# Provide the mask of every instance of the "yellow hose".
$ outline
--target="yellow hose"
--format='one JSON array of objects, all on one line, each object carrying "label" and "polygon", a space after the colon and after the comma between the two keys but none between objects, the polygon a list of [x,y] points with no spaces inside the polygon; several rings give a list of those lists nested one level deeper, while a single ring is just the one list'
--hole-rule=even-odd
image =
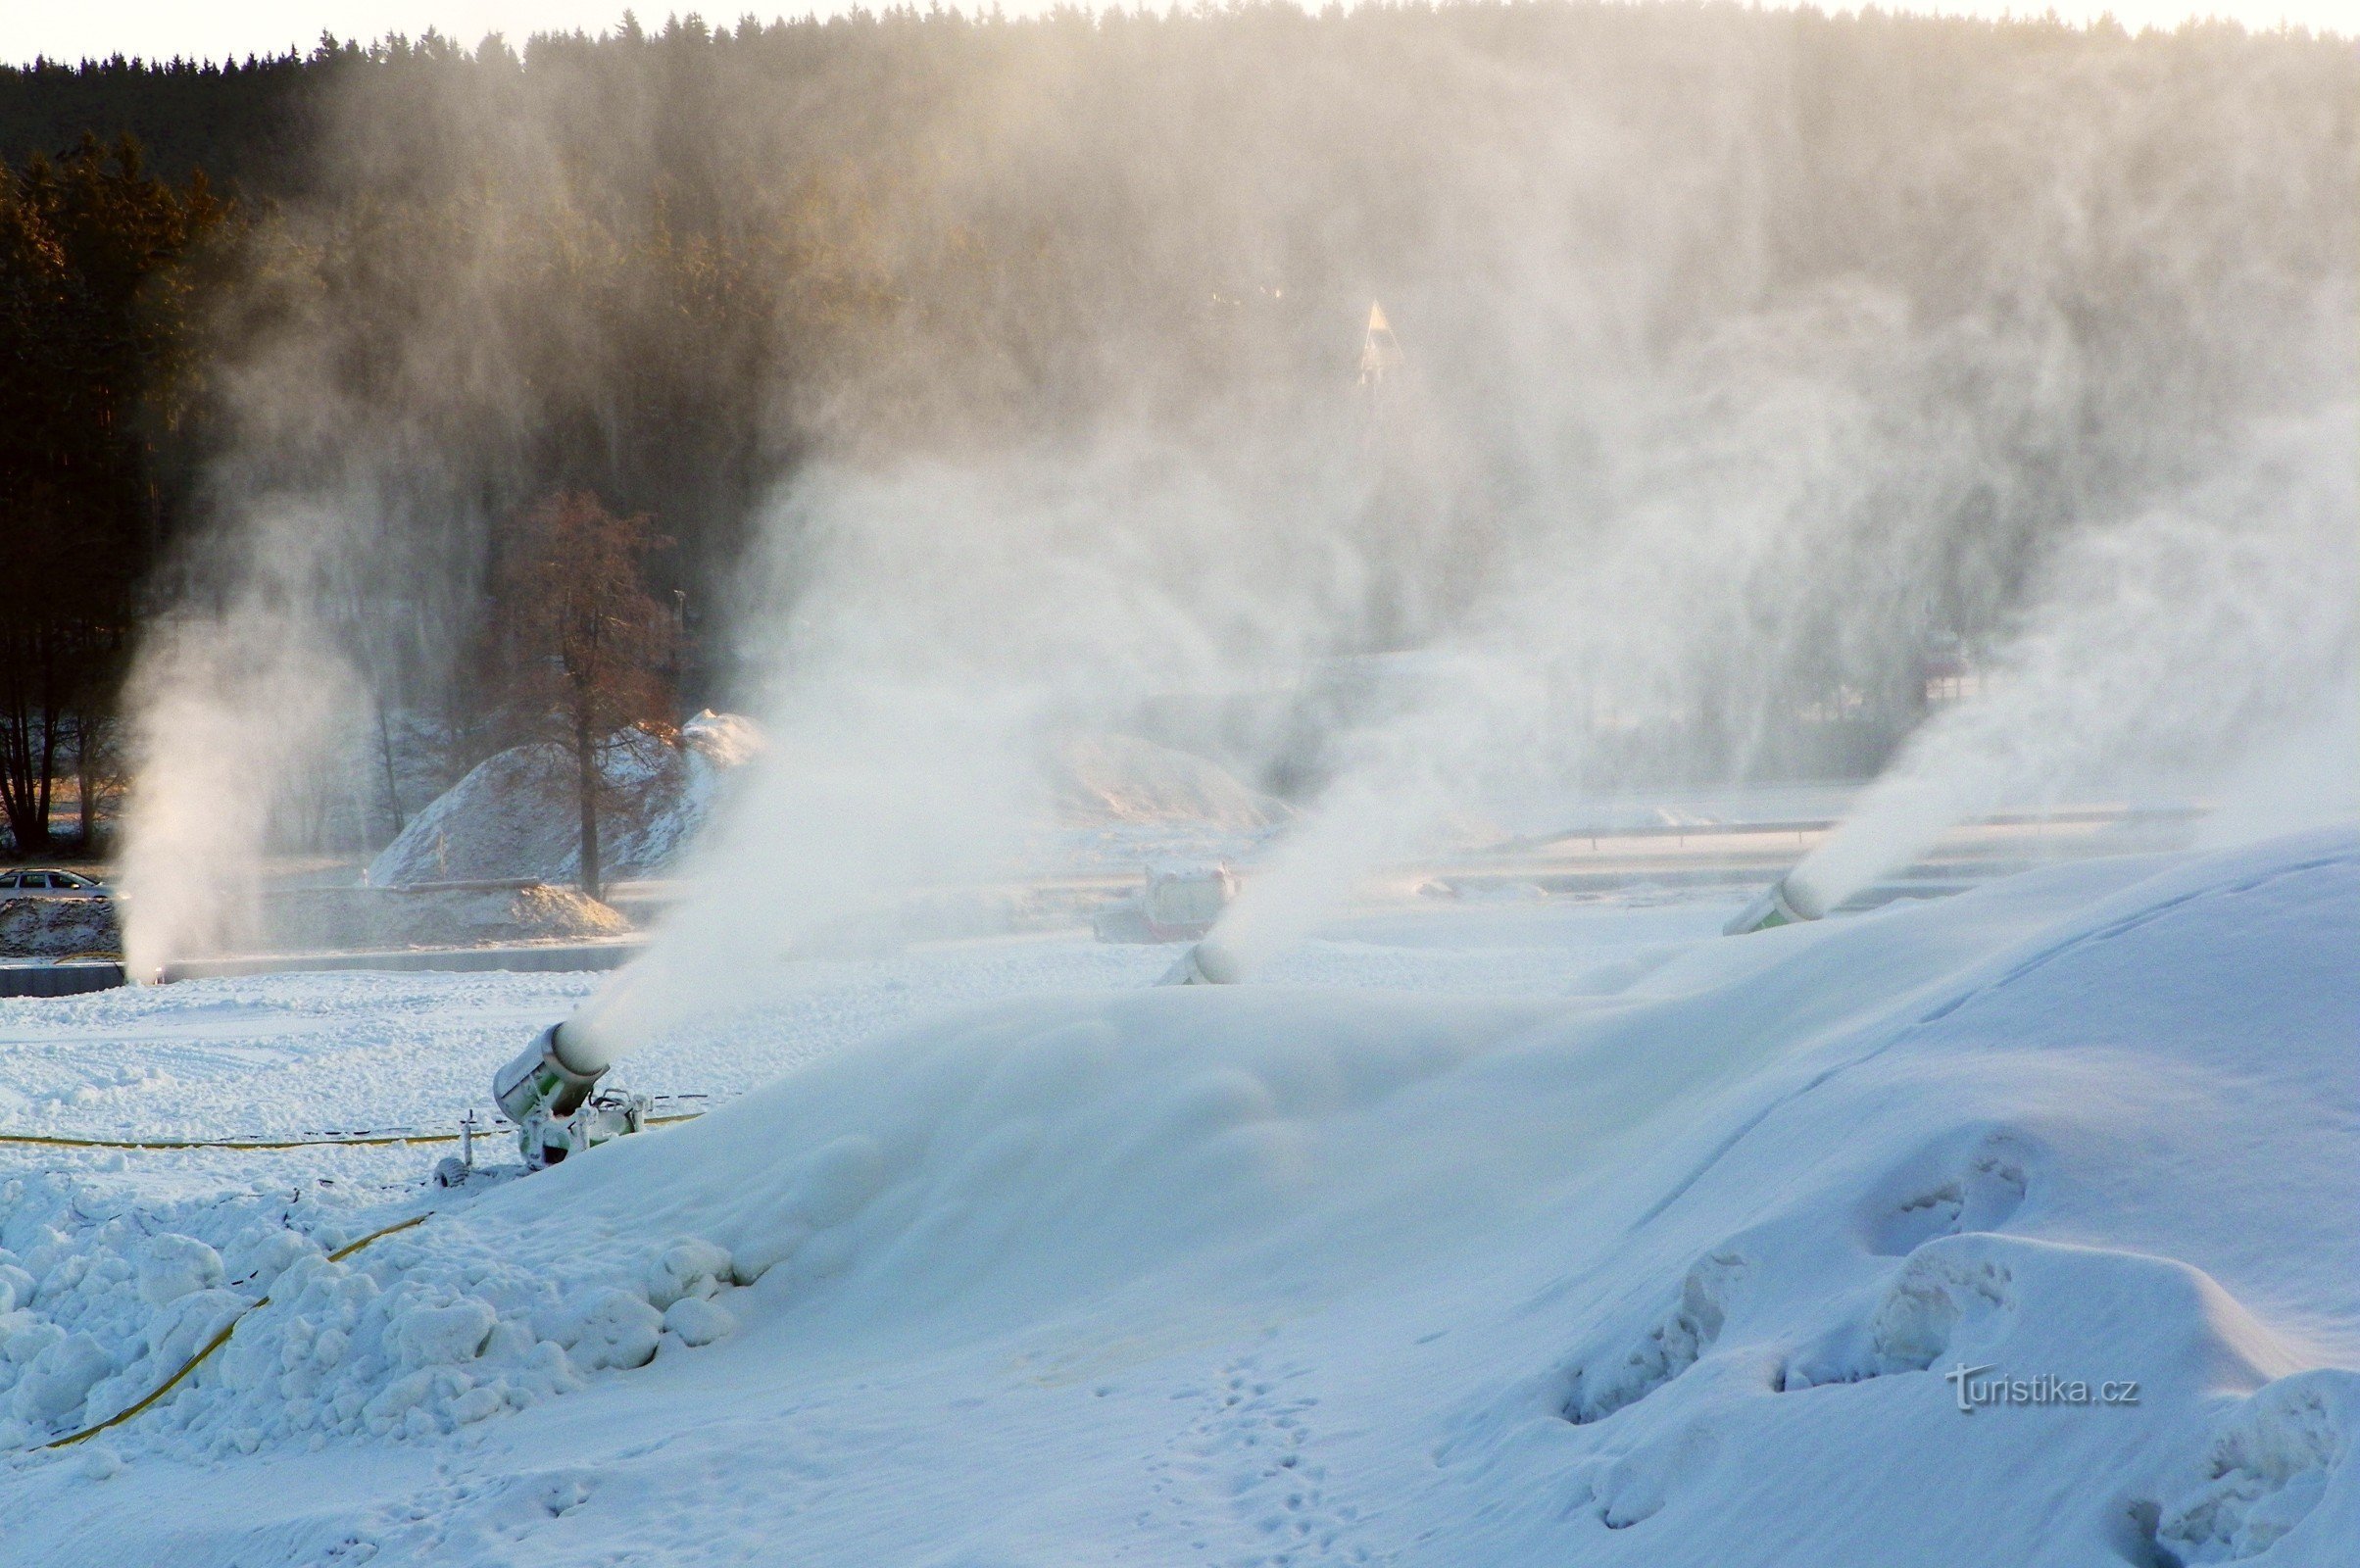
[{"label": "yellow hose", "polygon": [[218,1140],[109,1140],[49,1135],[0,1134],[0,1143],[51,1147],[152,1151],[218,1149],[276,1150],[343,1145],[369,1146],[459,1141],[461,1135],[457,1132],[355,1136],[334,1136],[282,1140],[239,1139]]},{"label": "yellow hose", "polygon": [[[0,1142],[60,1147],[146,1150],[194,1149],[281,1149],[338,1144],[370,1145],[459,1141],[461,1133],[273,1141],[106,1141],[35,1135],[0,1135]],[[66,1437],[41,1445],[45,1450],[75,1445],[126,1421],[162,1399],[227,1342],[243,1319],[270,1301],[268,1292],[239,1312],[172,1375],[144,1397],[109,1419]],[[419,1214],[378,1230],[328,1253],[328,1261],[341,1261],[387,1236],[421,1225],[431,1214]],[[703,1112],[649,1118],[649,1125],[672,1124],[693,1119]]]},{"label": "yellow hose", "polygon": [[[77,1444],[126,1421],[162,1399],[229,1340],[244,1318],[270,1301],[268,1292],[225,1324],[200,1350],[151,1393],[114,1416],[78,1432],[43,1445],[44,1449],[60,1448]],[[328,1261],[340,1261],[385,1237],[420,1225],[430,1214],[419,1214],[383,1228],[328,1253]]]},{"label": "yellow hose", "polygon": [[[362,1147],[459,1142],[464,1134],[447,1132],[354,1135],[333,1135],[276,1140],[250,1138],[212,1140],[138,1139],[113,1140],[57,1135],[0,1133],[0,1144],[66,1148],[138,1151],[237,1150],[279,1150],[316,1147]],[[646,1126],[672,1125],[698,1117],[703,1111],[646,1118]],[[486,1127],[476,1136],[493,1136],[499,1129]]]}]

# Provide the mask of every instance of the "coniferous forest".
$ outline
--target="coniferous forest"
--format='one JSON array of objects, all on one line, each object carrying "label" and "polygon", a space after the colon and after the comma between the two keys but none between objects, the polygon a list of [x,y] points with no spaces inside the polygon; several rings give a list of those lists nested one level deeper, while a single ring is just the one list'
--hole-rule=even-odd
[{"label": "coniferous forest", "polygon": [[[1729,773],[1862,766],[1908,725],[1923,683],[1879,676],[1991,636],[2058,531],[2197,481],[2253,426],[2350,395],[2360,61],[2348,41],[2208,25],[2163,33],[1692,4],[1524,3],[1303,9],[1270,3],[1008,20],[910,10],[711,26],[699,19],[467,46],[431,33],[246,61],[38,63],[0,74],[0,481],[11,569],[0,575],[0,789],[20,846],[77,830],[53,801],[106,790],[135,627],[217,601],[279,529],[343,530],[348,547],[301,555],[308,603],[351,605],[341,635],[385,710],[446,714],[444,776],[492,744],[493,698],[460,675],[504,584],[501,548],[540,497],[578,489],[663,529],[657,587],[683,611],[680,706],[732,700],[752,658],[739,607],[796,573],[795,531],[764,507],[804,466],[1092,448],[1117,425],[1214,471],[1271,532],[1352,530],[1360,565],[1327,585],[1329,652],[1416,648],[1525,560],[1544,514],[1560,530],[1683,527],[1647,496],[1714,497],[1700,427],[1758,451],[1832,441],[1861,458],[1835,488],[1814,468],[1779,503],[1835,516],[1858,571],[1845,594],[1798,605],[1751,678],[1786,704],[1841,691],[1866,729],[1840,758],[1795,751],[1724,691],[1687,716],[1688,754]],[[1371,300],[1381,301],[1415,378],[1386,486],[1293,485],[1305,469],[1372,461],[1350,398]]]}]

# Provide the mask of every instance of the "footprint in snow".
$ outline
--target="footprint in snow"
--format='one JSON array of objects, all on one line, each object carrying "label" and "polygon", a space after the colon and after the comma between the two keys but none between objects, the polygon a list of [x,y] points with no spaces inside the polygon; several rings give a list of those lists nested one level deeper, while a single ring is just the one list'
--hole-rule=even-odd
[{"label": "footprint in snow", "polygon": [[1264,1368],[1258,1356],[1249,1355],[1227,1363],[1215,1378],[1186,1394],[1197,1410],[1174,1444],[1174,1457],[1153,1466],[1156,1494],[1177,1510],[1193,1549],[1213,1552],[1244,1538],[1245,1546],[1206,1559],[1245,1567],[1284,1568],[1297,1564],[1376,1562],[1376,1554],[1347,1539],[1359,1516],[1356,1507],[1331,1502],[1326,1491],[1327,1469],[1311,1421],[1319,1399],[1288,1386],[1305,1376],[1305,1367]]},{"label": "footprint in snow", "polygon": [[1856,1382],[1898,1373],[1923,1371],[1947,1354],[1963,1327],[2017,1308],[2011,1270],[2003,1260],[1986,1254],[1974,1238],[1941,1237],[1915,1250],[1883,1293],[1867,1320],[1844,1324],[1788,1361],[1777,1384],[1782,1392]]},{"label": "footprint in snow", "polygon": [[1973,1135],[1962,1152],[1955,1140],[1943,1140],[1893,1173],[1863,1205],[1861,1224],[1867,1247],[1879,1255],[1905,1255],[1935,1237],[1999,1230],[2015,1213],[2027,1197],[2033,1150],[2022,1137],[2003,1128]]},{"label": "footprint in snow", "polygon": [[1751,1267],[1741,1252],[1719,1249],[1688,1269],[1674,1300],[1631,1343],[1575,1357],[1566,1375],[1558,1412],[1575,1426],[1598,1422],[1650,1395],[1689,1369],[1710,1348],[1724,1326],[1731,1295]]},{"label": "footprint in snow", "polygon": [[[2189,1568],[2192,1564],[2230,1562],[2259,1556],[2299,1532],[2352,1450],[2355,1428],[2360,1426],[2360,1373],[2322,1368],[2276,1379],[2238,1404],[2195,1464],[2156,1497],[2132,1503],[2123,1555],[2140,1568]],[[2291,1560],[2326,1562],[2339,1544],[2320,1537],[2307,1554],[2290,1543]]]},{"label": "footprint in snow", "polygon": [[1586,1511],[1608,1530],[1626,1530],[1653,1518],[1667,1506],[1680,1480],[1711,1464],[1720,1443],[1710,1428],[1702,1422],[1690,1422],[1671,1435],[1623,1453],[1595,1456],[1581,1469],[1582,1489],[1574,1507]]}]

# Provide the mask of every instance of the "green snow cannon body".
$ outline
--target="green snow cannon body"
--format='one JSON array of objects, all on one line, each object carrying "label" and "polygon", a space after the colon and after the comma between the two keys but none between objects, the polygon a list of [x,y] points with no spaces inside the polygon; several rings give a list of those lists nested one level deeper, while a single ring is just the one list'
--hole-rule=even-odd
[{"label": "green snow cannon body", "polygon": [[611,1064],[611,1055],[600,1051],[580,1028],[557,1024],[542,1032],[524,1052],[501,1068],[494,1077],[494,1097],[501,1109],[517,1127],[520,1152],[527,1169],[540,1169],[616,1137],[642,1130],[650,1101],[642,1095],[596,1094],[596,1085]]}]

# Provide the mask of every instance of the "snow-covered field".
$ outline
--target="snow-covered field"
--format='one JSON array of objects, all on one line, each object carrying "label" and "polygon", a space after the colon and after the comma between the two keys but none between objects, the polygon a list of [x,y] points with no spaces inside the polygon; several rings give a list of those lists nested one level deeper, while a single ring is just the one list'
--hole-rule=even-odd
[{"label": "snow-covered field", "polygon": [[[0,1147],[0,1563],[1024,1565],[1136,1563],[1713,1564],[2350,1564],[2360,1546],[2360,835],[2333,831],[2217,855],[2086,860],[1940,900],[1734,940],[1715,935],[1736,900],[1508,904],[1406,910],[1347,921],[1254,987],[1154,989],[1172,953],[1048,937],[937,947],[885,961],[808,963],[623,1064],[630,1085],[723,1107],[534,1177],[436,1193],[422,1179],[441,1147],[125,1153]],[[312,975],[0,1004],[0,1133],[225,1135],[451,1126],[525,1035],[586,996],[593,977]],[[166,1400],[87,1445],[33,1446],[129,1404],[266,1291],[231,1342]],[[339,1263],[323,1251],[428,1209],[432,1217]]]}]

